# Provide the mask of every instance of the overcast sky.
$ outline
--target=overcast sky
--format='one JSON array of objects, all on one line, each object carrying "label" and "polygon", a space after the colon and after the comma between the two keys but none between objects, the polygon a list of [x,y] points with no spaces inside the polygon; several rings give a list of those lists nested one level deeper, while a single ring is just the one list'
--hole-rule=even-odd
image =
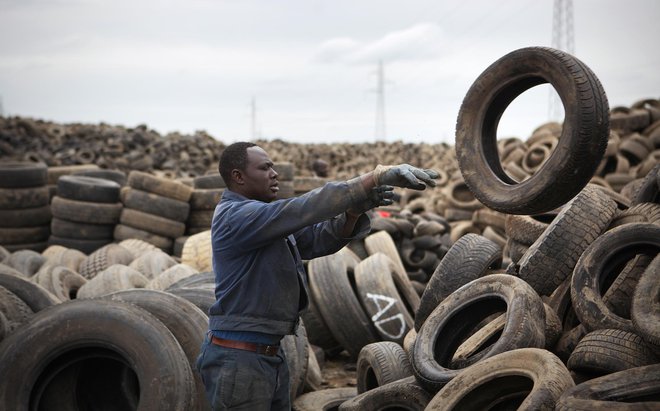
[{"label": "overcast sky", "polygon": [[[551,46],[553,0],[417,0],[411,1],[357,0],[0,0],[0,95],[5,115],[20,115],[62,122],[110,123],[132,127],[143,123],[163,134],[174,131],[188,134],[200,129],[225,142],[252,139],[250,100],[256,100],[257,137],[302,142],[367,142],[375,139],[377,61],[384,61],[386,140],[437,143],[442,141],[453,144],[456,118],[463,96],[479,74],[499,57],[524,46]],[[660,0],[574,0],[575,54],[598,75],[608,95],[610,106],[629,106],[641,98],[660,98]],[[535,127],[548,120],[549,85],[529,90],[513,102],[500,123],[499,135],[526,138]]]}]

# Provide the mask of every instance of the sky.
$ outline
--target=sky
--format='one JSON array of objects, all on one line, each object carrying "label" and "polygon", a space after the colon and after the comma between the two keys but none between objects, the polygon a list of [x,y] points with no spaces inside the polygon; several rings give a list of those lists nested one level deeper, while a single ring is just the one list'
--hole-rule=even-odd
[{"label": "sky", "polygon": [[[3,115],[17,115],[64,123],[106,123],[131,127],[146,124],[163,135],[174,131],[189,135],[202,129],[224,143],[259,138],[308,143],[395,141],[453,144],[456,120],[463,97],[476,78],[493,62],[515,49],[532,46],[551,46],[553,0],[349,0],[0,0],[0,96]],[[660,98],[660,56],[657,45],[660,35],[660,0],[575,0],[573,6],[575,55],[590,67],[605,87],[610,106],[629,106],[642,98]],[[550,85],[540,85],[521,94],[504,113],[497,136],[527,138],[536,127],[553,118],[549,115]],[[385,136],[376,133],[379,60],[383,62]]]}]

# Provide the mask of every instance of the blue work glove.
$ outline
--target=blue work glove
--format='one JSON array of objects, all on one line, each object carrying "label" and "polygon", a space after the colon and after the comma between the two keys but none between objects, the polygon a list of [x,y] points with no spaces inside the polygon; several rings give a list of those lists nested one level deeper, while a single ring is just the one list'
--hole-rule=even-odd
[{"label": "blue work glove", "polygon": [[367,199],[359,204],[352,207],[346,212],[353,215],[358,215],[378,206],[384,206],[393,204],[393,199],[394,195],[393,191],[394,187],[385,185],[372,188],[367,195]]},{"label": "blue work glove", "polygon": [[433,180],[439,177],[439,173],[430,169],[422,169],[414,167],[408,164],[400,164],[402,165],[390,166],[379,165],[374,169],[373,176],[377,186],[384,185],[388,185],[419,190],[424,190],[427,186],[435,187],[437,183]]}]

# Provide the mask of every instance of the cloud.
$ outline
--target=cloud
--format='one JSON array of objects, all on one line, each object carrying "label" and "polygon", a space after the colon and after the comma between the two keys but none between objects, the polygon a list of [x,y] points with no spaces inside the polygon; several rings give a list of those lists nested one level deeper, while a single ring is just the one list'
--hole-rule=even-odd
[{"label": "cloud", "polygon": [[385,60],[389,62],[398,61],[421,60],[432,59],[438,57],[444,48],[444,38],[441,28],[435,23],[421,23],[403,30],[393,31],[374,41],[368,42],[360,42],[351,38],[345,37],[334,38],[324,42],[319,46],[313,57],[313,61],[324,63],[369,64],[379,60]]}]

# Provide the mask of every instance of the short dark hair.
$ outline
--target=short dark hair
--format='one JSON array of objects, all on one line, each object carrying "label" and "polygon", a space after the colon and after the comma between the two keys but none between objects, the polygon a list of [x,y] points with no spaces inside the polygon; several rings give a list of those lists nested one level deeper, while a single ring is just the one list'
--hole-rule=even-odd
[{"label": "short dark hair", "polygon": [[233,169],[245,170],[247,162],[247,148],[256,146],[256,144],[249,142],[236,142],[226,147],[219,158],[218,171],[228,188],[231,183],[231,173]]}]

